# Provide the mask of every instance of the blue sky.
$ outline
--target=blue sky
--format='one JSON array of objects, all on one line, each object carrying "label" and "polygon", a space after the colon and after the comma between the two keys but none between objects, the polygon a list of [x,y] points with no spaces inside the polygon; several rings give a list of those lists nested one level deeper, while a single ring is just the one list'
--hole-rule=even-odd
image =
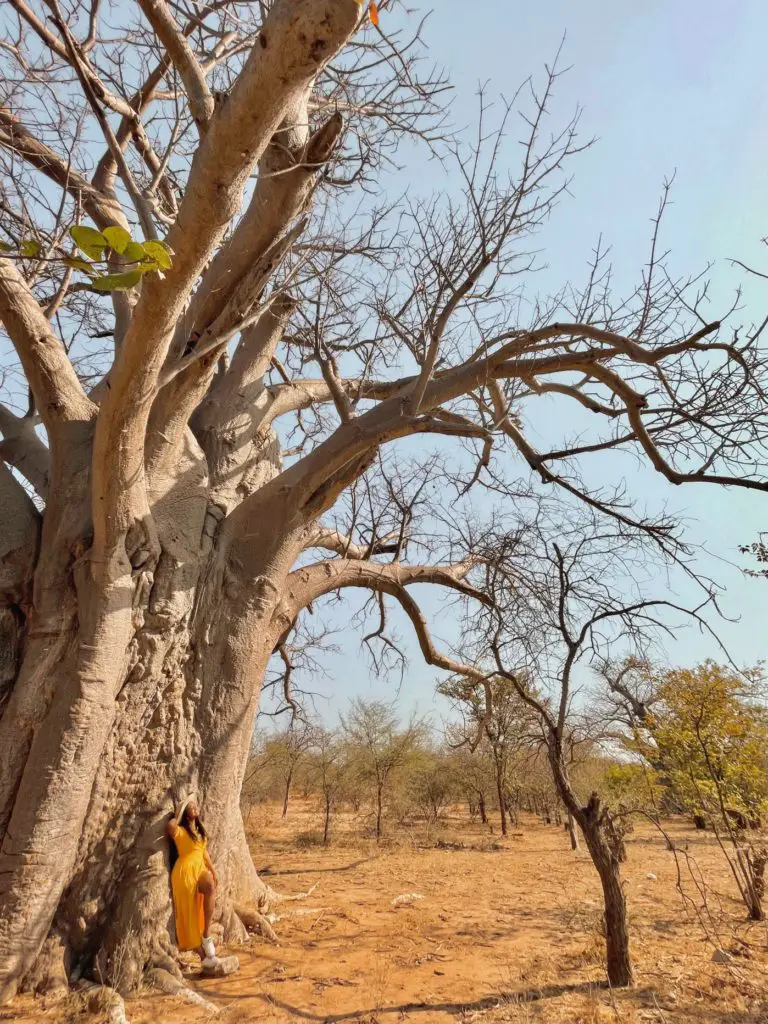
[{"label": "blue sky", "polygon": [[[712,318],[728,307],[736,284],[748,284],[742,320],[762,317],[768,308],[765,283],[729,266],[727,257],[737,257],[768,272],[768,250],[760,242],[768,232],[765,168],[768,164],[768,91],[764,86],[764,52],[768,29],[768,4],[763,0],[647,0],[643,3],[556,0],[535,4],[496,0],[438,0],[424,32],[430,60],[445,68],[453,84],[452,123],[470,126],[476,116],[478,84],[487,84],[489,94],[511,95],[527,75],[539,75],[564,39],[561,64],[572,68],[560,81],[551,110],[554,124],[562,124],[579,104],[583,138],[596,136],[596,144],[573,162],[572,196],[563,200],[538,240],[548,267],[536,280],[541,291],[555,290],[569,279],[582,280],[589,253],[600,235],[610,244],[618,291],[636,282],[647,256],[650,229],[664,179],[676,172],[672,203],[665,222],[663,241],[678,272],[696,272],[712,261]],[[588,475],[609,471],[612,482],[631,475],[630,490],[656,512],[667,502],[688,520],[692,539],[706,544],[711,554],[701,565],[728,589],[723,609],[739,622],[721,624],[721,632],[735,656],[746,665],[768,656],[768,583],[744,578],[737,547],[768,527],[768,496],[701,486],[673,489],[651,471],[639,472],[634,463],[601,463],[584,467]],[[397,681],[376,679],[359,650],[359,634],[349,629],[335,638],[342,650],[323,659],[328,676],[307,682],[318,695],[317,710],[330,718],[354,693],[378,697],[395,696]],[[423,665],[407,622],[393,613],[411,660],[399,694],[402,710],[434,710],[437,717],[448,709],[433,699],[436,671]],[[397,188],[458,190],[458,184],[422,151],[414,152],[397,178]],[[435,592],[423,589],[418,595],[437,639],[449,643],[456,638],[456,623]],[[712,644],[690,630],[667,649],[670,660],[685,664],[716,653]],[[501,159],[514,169],[518,162],[516,132],[510,131]],[[331,620],[345,627],[357,602],[351,596]],[[531,440],[545,447],[544,419],[529,423]],[[381,12],[381,26],[385,32],[401,23],[404,15]],[[421,11],[407,16],[415,23]]]},{"label": "blue sky", "polygon": [[[711,318],[721,313],[745,275],[728,264],[732,256],[768,271],[768,252],[760,242],[767,232],[765,170],[768,161],[764,45],[768,30],[768,7],[763,0],[724,3],[713,0],[653,0],[643,3],[550,0],[539,4],[511,3],[507,0],[440,0],[425,30],[431,59],[446,68],[455,87],[453,122],[469,126],[475,114],[478,83],[487,83],[490,93],[510,95],[521,81],[551,60],[565,35],[561,64],[572,68],[559,84],[552,115],[566,117],[578,103],[583,109],[583,135],[598,137],[593,148],[575,160],[572,198],[563,201],[540,239],[548,267],[538,285],[543,290],[583,276],[586,260],[600,233],[610,245],[619,288],[637,280],[647,256],[650,225],[665,177],[677,173],[663,240],[677,271],[696,272],[714,260]],[[637,472],[633,462],[618,470],[632,475],[631,491],[657,511],[665,502],[688,519],[691,538],[705,543],[711,554],[701,564],[727,588],[723,609],[739,622],[720,624],[720,632],[739,662],[746,664],[768,657],[768,583],[744,578],[737,546],[768,527],[768,502],[765,495],[706,487],[672,488],[652,472]],[[315,707],[330,718],[354,693],[381,698],[396,695],[396,681],[375,678],[358,647],[359,637],[348,631],[338,641],[341,653],[325,657],[328,676],[309,685],[322,696]],[[412,657],[398,696],[402,710],[431,711],[437,719],[449,710],[433,696],[437,671],[422,664],[407,623],[394,614]],[[718,654],[712,643],[689,629],[666,649],[671,662],[683,663]],[[423,589],[418,596],[433,624],[435,638],[453,639],[453,617],[442,612],[440,597]],[[454,187],[439,167],[420,156],[410,161],[404,176],[415,184],[434,179],[434,187]],[[768,302],[763,281],[748,282],[742,321],[763,316]],[[510,132],[505,157],[513,167],[517,158],[515,132]]]}]

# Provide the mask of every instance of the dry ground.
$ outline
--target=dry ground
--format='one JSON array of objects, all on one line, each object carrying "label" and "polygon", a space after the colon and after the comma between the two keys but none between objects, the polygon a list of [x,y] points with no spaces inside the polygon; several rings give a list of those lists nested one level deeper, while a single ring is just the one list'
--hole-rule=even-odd
[{"label": "dry ground", "polygon": [[[638,980],[635,990],[612,993],[602,986],[600,912],[595,874],[585,853],[571,853],[564,831],[527,817],[506,841],[456,810],[440,829],[391,827],[391,840],[382,846],[361,838],[361,823],[345,818],[330,849],[315,845],[318,816],[312,805],[293,805],[284,823],[275,807],[256,808],[251,815],[254,860],[276,889],[290,895],[318,885],[308,900],[281,905],[277,948],[254,939],[250,948],[238,948],[241,972],[224,980],[200,980],[190,967],[190,984],[220,1011],[216,1014],[171,998],[145,993],[126,1002],[130,1024],[267,1021],[336,1022],[356,1020],[376,1024],[451,1022],[540,1022],[544,1024],[600,1024],[613,1021],[677,1024],[768,1024],[768,930],[765,924],[747,926],[724,861],[711,838],[677,822],[670,831],[694,860],[708,884],[709,926],[734,956],[729,964],[712,963],[713,949],[691,908],[686,912],[676,887],[676,865],[660,836],[643,827],[630,838],[626,875]],[[31,1021],[94,1024],[99,1018],[79,1012],[72,1000],[35,1001],[27,997],[0,1011],[0,1021],[27,1024]],[[681,860],[683,884],[697,904],[701,902],[684,856]],[[415,893],[424,898],[395,902],[397,897]],[[463,844],[464,849],[438,848],[439,843]]]}]

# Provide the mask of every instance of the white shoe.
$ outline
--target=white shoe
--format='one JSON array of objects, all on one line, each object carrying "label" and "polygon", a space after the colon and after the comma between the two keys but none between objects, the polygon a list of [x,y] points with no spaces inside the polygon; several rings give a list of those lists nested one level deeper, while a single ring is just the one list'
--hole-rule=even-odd
[{"label": "white shoe", "polygon": [[214,959],[216,956],[215,946],[212,937],[208,936],[202,938],[202,946],[206,959]]},{"label": "white shoe", "polygon": [[204,971],[209,971],[214,969],[220,962],[219,958],[216,956],[211,957],[206,957],[202,962],[201,966]]}]

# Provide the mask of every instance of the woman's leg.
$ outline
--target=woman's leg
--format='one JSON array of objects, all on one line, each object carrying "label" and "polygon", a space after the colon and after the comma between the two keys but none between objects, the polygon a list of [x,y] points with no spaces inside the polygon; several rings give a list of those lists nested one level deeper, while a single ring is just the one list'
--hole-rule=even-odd
[{"label": "woman's leg", "polygon": [[206,871],[199,877],[197,888],[198,892],[203,895],[204,915],[204,926],[203,937],[208,937],[210,934],[210,930],[215,908],[216,888],[214,878],[210,872]]}]

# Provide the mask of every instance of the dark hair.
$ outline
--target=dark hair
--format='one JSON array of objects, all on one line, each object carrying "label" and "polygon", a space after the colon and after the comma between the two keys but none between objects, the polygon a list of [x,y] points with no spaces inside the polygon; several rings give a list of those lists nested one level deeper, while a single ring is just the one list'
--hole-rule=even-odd
[{"label": "dark hair", "polygon": [[[194,824],[189,822],[188,811],[186,806],[178,823],[182,827],[183,827],[193,840],[203,839],[207,839],[207,832],[201,820],[197,818]],[[179,857],[179,853],[176,843],[169,836],[169,868],[172,870]]]},{"label": "dark hair", "polygon": [[184,809],[179,825],[184,828],[193,840],[202,839],[207,839],[207,832],[199,816],[192,822],[190,822],[189,815],[189,804]]}]

